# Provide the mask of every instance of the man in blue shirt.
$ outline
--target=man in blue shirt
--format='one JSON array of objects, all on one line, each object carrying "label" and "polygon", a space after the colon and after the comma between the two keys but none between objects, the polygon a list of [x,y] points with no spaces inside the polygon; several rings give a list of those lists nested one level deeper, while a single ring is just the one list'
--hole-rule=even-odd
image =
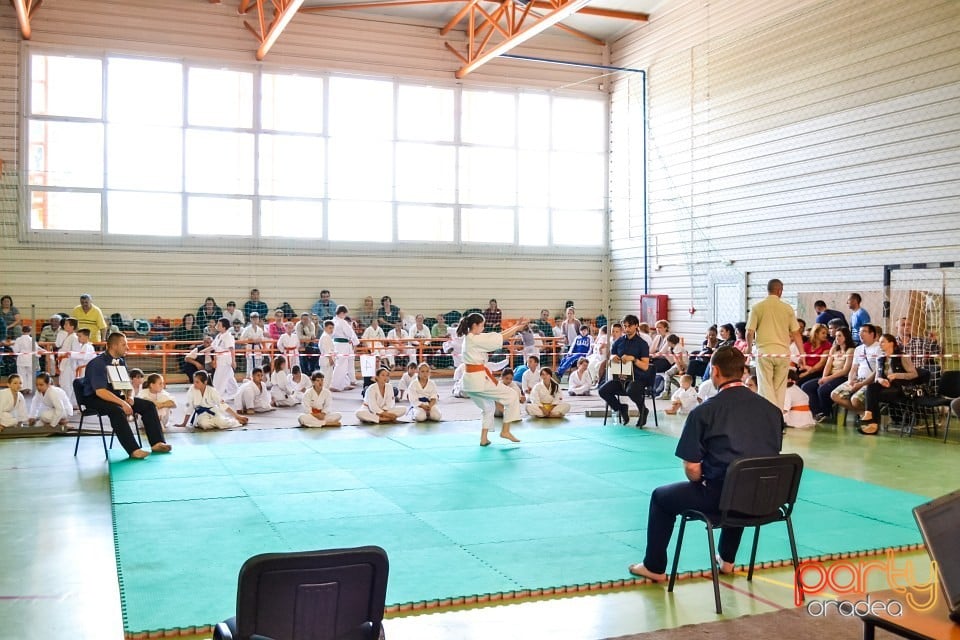
[{"label": "man in blue shirt", "polygon": [[828,327],[830,320],[837,319],[843,322],[843,326],[847,325],[846,319],[842,312],[828,308],[826,302],[822,300],[818,300],[814,302],[814,310],[816,311],[817,315],[814,322]]},{"label": "man in blue shirt", "polygon": [[862,297],[857,293],[851,293],[847,300],[848,307],[852,312],[850,316],[850,330],[856,345],[860,344],[859,332],[860,328],[871,323],[871,318],[867,311],[861,307]]},{"label": "man in blue shirt", "polygon": [[[728,465],[740,458],[778,455],[780,451],[784,425],[782,411],[763,397],[744,386],[741,380],[746,362],[743,354],[734,347],[719,347],[711,357],[711,381],[720,393],[690,411],[675,452],[682,461],[687,481],[661,486],[654,490],[650,501],[647,531],[647,544],[643,562],[628,566],[630,573],[657,582],[666,582],[667,550],[677,516],[688,508],[707,513],[718,513],[720,497]],[[743,528],[723,528],[720,535],[719,550],[721,572],[732,573]]]},{"label": "man in blue shirt", "polygon": [[331,292],[325,289],[320,292],[320,299],[312,305],[311,313],[319,316],[321,322],[332,318],[336,313],[337,303],[331,299]]},{"label": "man in blue shirt", "polygon": [[622,320],[624,335],[615,341],[610,350],[612,363],[632,363],[632,377],[614,376],[599,388],[598,394],[620,418],[622,425],[629,422],[629,407],[620,401],[619,396],[625,394],[637,405],[639,412],[638,426],[645,425],[649,412],[645,405],[644,398],[647,386],[652,383],[649,371],[649,345],[638,335],[639,321],[636,315],[628,314]]},{"label": "man in blue shirt", "polygon": [[113,365],[125,366],[124,356],[127,351],[127,339],[122,333],[114,332],[109,335],[106,350],[87,364],[82,386],[83,404],[87,407],[102,413],[109,418],[114,434],[131,458],[138,459],[146,458],[151,452],[140,449],[127,418],[135,414],[140,415],[151,447],[151,451],[157,453],[167,453],[171,451],[171,446],[165,442],[156,406],[153,402],[140,398],[132,398],[129,391],[124,395],[112,388],[106,367]]}]

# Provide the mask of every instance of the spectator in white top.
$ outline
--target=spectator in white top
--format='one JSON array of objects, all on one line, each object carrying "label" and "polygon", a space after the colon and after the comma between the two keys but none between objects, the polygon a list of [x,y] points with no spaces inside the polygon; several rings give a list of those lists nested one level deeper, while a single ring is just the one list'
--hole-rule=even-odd
[{"label": "spectator in white top", "polygon": [[374,384],[367,387],[364,397],[364,401],[361,407],[356,413],[356,417],[362,422],[374,424],[395,422],[408,411],[404,408],[396,406],[395,394],[393,386],[389,381],[390,371],[382,367],[377,373]]},{"label": "spectator in white top", "polygon": [[407,396],[411,406],[411,411],[416,422],[422,422],[428,420],[439,421],[443,418],[438,405],[439,395],[436,385],[430,378],[431,369],[429,363],[421,362],[417,368],[417,375],[410,383],[407,389]]},{"label": "spectator in white top", "polygon": [[232,324],[238,320],[242,326],[244,324],[245,320],[243,312],[237,308],[235,301],[231,300],[226,303],[226,308],[223,313],[223,317],[227,318]]},{"label": "spectator in white top", "polygon": [[327,427],[341,427],[341,414],[332,411],[332,395],[330,391],[324,388],[324,375],[322,371],[317,371],[312,374],[311,379],[312,387],[305,392],[302,401],[304,412],[298,416],[298,421],[301,426],[314,428]]},{"label": "spectator in white top", "polygon": [[73,408],[65,392],[52,384],[50,375],[46,373],[41,373],[35,378],[36,392],[32,400],[29,415],[29,424],[33,425],[38,422],[43,426],[56,427],[66,427],[68,420],[74,413]]}]

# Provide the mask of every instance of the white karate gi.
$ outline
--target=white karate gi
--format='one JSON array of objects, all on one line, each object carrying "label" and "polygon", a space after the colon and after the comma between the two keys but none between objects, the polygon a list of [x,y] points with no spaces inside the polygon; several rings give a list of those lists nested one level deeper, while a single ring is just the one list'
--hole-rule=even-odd
[{"label": "white karate gi", "polygon": [[231,399],[236,395],[238,388],[234,371],[234,357],[235,341],[230,332],[226,331],[217,334],[213,341],[211,348],[215,358],[216,365],[213,377],[213,385],[222,398]]},{"label": "white karate gi", "polygon": [[332,335],[325,332],[320,337],[318,344],[320,353],[319,362],[321,371],[324,375],[325,384],[325,388],[332,383],[334,369],[337,357],[336,358],[335,344],[333,340]]},{"label": "white karate gi", "polygon": [[46,393],[38,393],[34,395],[29,412],[29,418],[38,420],[42,424],[56,427],[61,421],[74,415],[73,408],[64,390],[50,384]]},{"label": "white karate gi", "polygon": [[333,374],[328,380],[332,391],[341,391],[349,388],[354,385],[355,367],[355,348],[359,344],[359,340],[350,323],[336,315],[333,319],[334,324],[333,339],[336,358]]},{"label": "white karate gi", "polygon": [[[165,389],[161,389],[160,393],[154,393],[145,387],[139,393],[137,397],[147,400],[156,404],[167,401],[174,400],[173,396]],[[163,427],[167,427],[173,407],[159,407],[158,405],[157,410],[160,422]]]},{"label": "white karate gi", "polygon": [[21,378],[23,391],[32,391],[34,387],[34,378],[39,367],[37,357],[35,353],[39,346],[34,344],[32,334],[23,334],[13,341],[12,348],[16,356],[17,373]]},{"label": "white karate gi", "polygon": [[[325,387],[318,393],[311,387],[304,394],[302,400],[303,413],[298,416],[300,426],[309,427],[340,426],[341,422],[341,414],[332,412],[332,393]],[[324,413],[322,419],[313,413],[314,409]]]},{"label": "white karate gi", "polygon": [[442,420],[442,414],[438,406],[435,403],[428,412],[418,405],[427,403],[431,400],[439,400],[439,394],[436,385],[432,379],[427,381],[425,386],[421,385],[418,375],[411,380],[407,389],[407,396],[411,406],[410,412],[416,422],[422,422],[427,420],[438,421]]},{"label": "white karate gi", "polygon": [[816,422],[809,407],[809,398],[806,393],[802,391],[798,385],[792,384],[787,387],[785,396],[784,413],[784,422],[787,427],[798,428],[811,428],[815,426]]},{"label": "white karate gi", "polygon": [[538,366],[537,370],[527,369],[524,373],[521,379],[521,387],[529,403],[529,397],[533,389],[540,381],[540,370]]},{"label": "white karate gi", "polygon": [[463,379],[466,367],[461,363],[455,370],[452,379],[452,393],[453,397],[462,398],[466,398],[470,397],[463,391]]},{"label": "white karate gi", "polygon": [[[463,389],[482,411],[481,423],[483,429],[491,429],[493,425],[496,401],[504,406],[503,420],[505,424],[521,420],[519,396],[515,390],[500,384],[492,378],[488,371],[464,372]],[[503,337],[501,333],[482,333],[464,335],[462,358],[465,365],[487,365],[487,354],[503,347]]]},{"label": "white karate gi", "polygon": [[[562,401],[562,394],[559,388],[553,395],[541,380],[532,390],[526,406],[526,411],[530,416],[543,418],[546,417],[556,418],[565,416],[570,410],[570,404]],[[552,405],[548,412],[542,405]]]},{"label": "white karate gi", "polygon": [[15,427],[22,423],[26,423],[29,417],[25,400],[21,392],[17,392],[15,397],[9,388],[0,389],[0,428],[7,427]]},{"label": "white karate gi", "polygon": [[383,394],[380,391],[379,386],[376,382],[367,387],[362,406],[355,414],[357,418],[363,422],[376,424],[380,422],[379,414],[386,412],[391,414],[398,418],[408,412],[406,408],[396,406],[394,389],[391,383],[386,383]]},{"label": "white karate gi", "polygon": [[363,344],[369,349],[371,354],[379,357],[383,357],[385,353],[383,349],[383,341],[386,337],[381,327],[367,326],[362,335],[362,340],[372,340],[375,342],[367,342]]},{"label": "white karate gi", "polygon": [[289,407],[298,405],[302,399],[302,394],[297,394],[290,384],[290,377],[285,370],[274,371],[271,375],[271,385],[270,393],[276,407]]},{"label": "white karate gi", "polygon": [[252,380],[246,380],[239,388],[236,403],[238,410],[243,412],[252,411],[259,413],[268,412],[274,410],[271,400],[271,393],[269,385],[265,382],[258,387]]},{"label": "white karate gi", "polygon": [[701,382],[698,389],[697,396],[701,403],[718,394],[718,392],[710,379],[706,379]]},{"label": "white karate gi", "polygon": [[293,366],[299,366],[300,362],[299,354],[300,344],[300,337],[295,333],[285,333],[278,338],[276,345],[279,354],[285,357],[287,364],[287,371],[291,370]]},{"label": "white karate gi", "polygon": [[671,395],[671,402],[676,402],[680,404],[677,414],[685,415],[698,405],[698,391],[692,386],[688,389],[679,388]]},{"label": "white karate gi", "polygon": [[[401,353],[409,358],[408,363],[416,363],[416,348],[410,343],[393,343],[386,350],[387,355],[386,359],[391,369],[395,364],[395,356]],[[410,338],[409,333],[403,328],[398,329],[394,327],[387,335],[387,340],[401,340]]]},{"label": "white karate gi", "polygon": [[241,340],[247,343],[244,345],[246,357],[246,374],[248,378],[251,374],[253,369],[262,365],[262,347],[260,342],[264,337],[264,331],[262,326],[256,326],[251,323],[244,328],[241,334]]},{"label": "white karate gi", "polygon": [[[225,410],[222,398],[213,386],[207,385],[202,394],[195,386],[188,389],[185,409],[188,414],[194,414],[191,420],[194,427],[198,429],[229,429],[239,426],[239,422]],[[197,412],[198,408],[202,411]]]},{"label": "white karate gi", "polygon": [[301,399],[307,390],[311,388],[312,384],[310,378],[301,372],[299,380],[294,379],[294,375],[290,373],[288,381],[289,386],[294,392],[299,394],[299,398]]},{"label": "white karate gi", "polygon": [[442,350],[452,356],[454,367],[459,367],[462,363],[463,337],[456,335],[456,329],[452,327],[448,329],[449,340],[443,343]]},{"label": "white karate gi", "polygon": [[402,375],[400,380],[397,386],[399,393],[398,398],[403,400],[405,396],[412,380],[418,377],[415,372],[412,376],[408,370]]},{"label": "white karate gi", "polygon": [[568,382],[568,391],[569,395],[585,396],[589,395],[593,384],[593,380],[588,367],[581,377],[579,369],[573,370],[570,374]]},{"label": "white karate gi", "polygon": [[[516,391],[519,397],[524,395],[519,385],[516,381],[511,381],[510,385],[503,385],[502,381],[497,384],[505,386]],[[503,417],[503,405],[499,403],[496,403],[495,408],[495,417]]]},{"label": "white karate gi", "polygon": [[79,341],[75,333],[68,333],[61,346],[58,352],[58,358],[60,361],[60,372],[58,383],[61,388],[67,395],[73,408],[78,406],[77,399],[74,393],[73,382],[76,378],[76,367],[74,362],[70,358],[71,353],[79,347]]},{"label": "white karate gi", "polygon": [[592,380],[598,380],[601,364],[609,358],[609,335],[601,333],[593,343],[592,348],[592,352],[589,357],[589,364],[588,371]]}]

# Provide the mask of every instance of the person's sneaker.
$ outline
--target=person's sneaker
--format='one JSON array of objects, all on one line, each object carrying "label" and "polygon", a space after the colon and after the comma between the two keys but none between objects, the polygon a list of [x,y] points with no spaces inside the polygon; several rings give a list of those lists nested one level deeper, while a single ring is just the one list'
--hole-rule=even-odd
[{"label": "person's sneaker", "polygon": [[671,397],[670,393],[668,391],[664,391],[663,393],[659,395],[657,399],[663,400],[665,401],[669,401]]},{"label": "person's sneaker", "polygon": [[622,406],[619,410],[620,423],[625,425],[629,423],[629,410],[627,406]]},{"label": "person's sneaker", "polygon": [[826,414],[822,413],[819,413],[815,416],[814,416],[816,423],[820,424],[829,420],[830,416]]}]

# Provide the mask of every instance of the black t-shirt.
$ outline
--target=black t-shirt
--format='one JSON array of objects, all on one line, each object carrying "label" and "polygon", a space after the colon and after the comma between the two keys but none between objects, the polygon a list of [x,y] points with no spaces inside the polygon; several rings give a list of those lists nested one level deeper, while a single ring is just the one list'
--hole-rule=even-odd
[{"label": "black t-shirt", "polygon": [[635,359],[633,366],[633,380],[640,380],[645,379],[648,375],[647,371],[640,368],[638,364],[639,359],[649,358],[649,346],[646,341],[637,334],[631,339],[625,334],[613,342],[611,349],[611,355],[624,356],[633,356]]},{"label": "black t-shirt", "polygon": [[95,395],[97,389],[107,389],[119,397],[123,397],[114,390],[110,384],[107,372],[107,366],[114,364],[125,366],[125,362],[123,358],[113,358],[108,352],[104,351],[96,357],[89,361],[86,367],[83,382],[83,388],[84,392],[88,397]]},{"label": "black t-shirt", "polygon": [[702,464],[703,479],[710,483],[722,483],[729,464],[742,457],[774,456],[780,453],[784,424],[782,411],[763,397],[745,387],[739,386],[720,390],[718,394],[692,410],[686,420],[675,455],[685,461]]}]

